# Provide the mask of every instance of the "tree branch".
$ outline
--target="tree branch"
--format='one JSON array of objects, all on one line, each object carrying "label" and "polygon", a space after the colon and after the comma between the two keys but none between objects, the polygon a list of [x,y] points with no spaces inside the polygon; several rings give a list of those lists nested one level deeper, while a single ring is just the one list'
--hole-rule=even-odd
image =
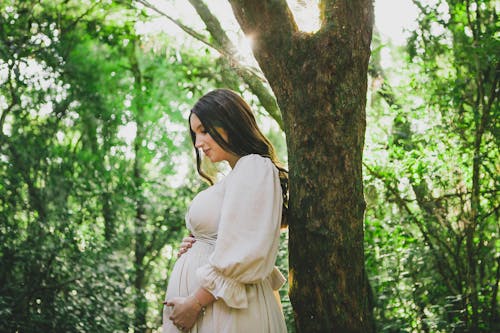
[{"label": "tree branch", "polygon": [[206,45],[216,50],[222,54],[224,50],[211,43],[206,39],[204,35],[200,34],[193,29],[187,26],[180,21],[175,19],[166,13],[150,3],[146,0],[136,0],[136,2],[140,3],[146,7],[150,9],[163,16],[175,24],[185,32],[189,35],[205,44]]},{"label": "tree branch", "polygon": [[207,5],[203,1],[199,0],[189,0],[189,1],[205,24],[208,31],[214,39],[218,46],[220,47],[228,53],[234,56],[237,52],[237,50],[225,32],[221,25],[219,21],[210,11]]},{"label": "tree branch", "polygon": [[218,20],[210,11],[203,1],[197,0],[189,0],[202,20],[205,24],[209,32],[221,49],[224,49],[226,53],[222,55],[229,60],[238,76],[240,76],[250,89],[256,96],[272,118],[278,123],[279,127],[283,130],[283,122],[281,112],[274,96],[270,93],[270,89],[263,84],[263,81],[266,81],[261,72],[257,75],[247,70],[248,67],[241,65],[237,59],[238,57],[238,51],[225,32],[222,28]]},{"label": "tree branch", "polygon": [[[450,282],[456,274],[454,272],[449,262],[444,254],[441,254],[440,250],[432,240],[429,234],[421,221],[419,221],[417,217],[402,197],[397,189],[389,183],[385,177],[365,163],[363,163],[367,171],[375,177],[381,180],[385,183],[386,187],[393,196],[394,197],[399,208],[406,212],[410,218],[414,221],[421,233],[426,243],[430,248],[436,260],[436,268],[440,273],[449,289],[455,291],[456,293],[460,293],[460,285],[462,278],[460,277],[456,277],[456,286],[453,286]],[[455,258],[457,257],[450,252],[451,256]]]},{"label": "tree branch", "polygon": [[215,43],[208,41],[206,37],[187,26],[180,21],[175,19],[146,0],[135,0],[140,3],[166,18],[192,37],[218,52],[222,56],[227,59],[234,71],[249,87],[253,94],[255,94],[263,106],[269,114],[277,123],[282,130],[283,128],[283,122],[280,110],[275,98],[270,92],[263,82],[267,82],[260,70],[243,65],[238,58],[238,53],[236,48],[222,28],[216,17],[210,12],[208,8],[203,2],[196,0],[189,0],[205,24]]},{"label": "tree branch", "polygon": [[[3,138],[3,127],[7,116],[15,106],[20,104],[20,98],[17,92],[12,83],[12,75],[13,67],[16,62],[12,62],[12,66],[9,66],[8,71],[8,77],[7,79],[9,90],[11,97],[11,102],[7,108],[3,111],[1,116],[0,119],[0,134]],[[17,80],[17,76],[16,74],[16,78]]]}]

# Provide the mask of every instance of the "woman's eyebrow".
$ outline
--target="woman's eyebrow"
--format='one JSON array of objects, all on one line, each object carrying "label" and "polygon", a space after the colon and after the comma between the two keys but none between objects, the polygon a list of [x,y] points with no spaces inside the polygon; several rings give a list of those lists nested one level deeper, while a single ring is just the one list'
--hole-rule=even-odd
[{"label": "woman's eyebrow", "polygon": [[203,124],[200,124],[197,126],[196,127],[193,131],[196,131],[201,129],[199,128],[203,128]]}]

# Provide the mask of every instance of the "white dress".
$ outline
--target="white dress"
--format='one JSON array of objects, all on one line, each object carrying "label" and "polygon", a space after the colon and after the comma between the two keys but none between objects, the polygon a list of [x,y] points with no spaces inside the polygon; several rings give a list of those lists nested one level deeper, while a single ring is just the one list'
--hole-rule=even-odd
[{"label": "white dress", "polygon": [[[200,193],[194,198],[186,215],[186,225],[197,240],[189,250],[178,259],[170,276],[165,299],[193,294],[201,285],[218,299],[206,308],[205,315],[200,317],[190,332],[205,333],[275,333],[286,332],[285,320],[274,291],[279,289],[285,281],[284,277],[274,265],[278,252],[282,206],[282,195],[278,172],[270,159],[254,154],[240,158],[232,170],[224,179]],[[180,332],[168,318],[172,308],[164,306],[162,333]]]}]

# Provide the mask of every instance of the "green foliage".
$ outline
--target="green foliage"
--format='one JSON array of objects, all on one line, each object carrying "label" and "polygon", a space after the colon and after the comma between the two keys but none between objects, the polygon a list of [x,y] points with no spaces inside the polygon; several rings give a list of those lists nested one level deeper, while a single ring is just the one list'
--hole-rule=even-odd
[{"label": "green foliage", "polygon": [[491,332],[499,329],[498,290],[500,264],[498,254],[498,204],[499,180],[494,170],[498,167],[498,136],[495,119],[498,115],[498,50],[500,45],[494,36],[498,22],[494,1],[471,2],[467,8],[464,3],[439,1],[434,4],[418,4],[422,12],[419,18],[419,27],[410,38],[407,50],[410,62],[403,66],[404,74],[393,71],[392,75],[405,75],[399,86],[379,92],[380,97],[372,96],[366,155],[366,196],[368,204],[366,219],[367,266],[377,301],[375,312],[381,332]]},{"label": "green foliage", "polygon": [[191,148],[186,129],[186,113],[196,97],[212,80],[210,73],[211,58],[169,43],[165,36],[136,36],[133,25],[141,16],[136,10],[114,3],[94,3],[47,1],[32,4],[21,1],[7,1],[0,4],[0,70],[1,74],[0,101],[0,266],[0,331],[125,332],[159,327],[160,323],[160,308],[173,251],[171,243],[177,242],[185,231],[183,227],[185,209],[197,186],[188,178],[183,188],[171,184],[179,173],[191,163]]}]

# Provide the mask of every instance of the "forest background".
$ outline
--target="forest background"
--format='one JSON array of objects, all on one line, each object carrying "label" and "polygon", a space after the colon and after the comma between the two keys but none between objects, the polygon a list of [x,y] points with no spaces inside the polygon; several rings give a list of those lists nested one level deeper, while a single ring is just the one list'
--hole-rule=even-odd
[{"label": "forest background", "polygon": [[[147,1],[34,1],[8,0],[0,4],[0,332],[158,332],[161,324],[161,303],[180,239],[185,235],[184,214],[192,196],[206,185],[196,175],[186,119],[191,106],[202,94],[215,87],[228,87],[239,92],[251,103],[262,126],[277,148],[281,159],[287,163],[286,144],[275,102],[244,44],[236,44],[232,55],[201,26],[183,25],[185,34],[144,28],[166,15],[182,27],[182,19],[172,16],[176,8],[153,10]],[[373,296],[376,327],[378,332],[499,332],[498,286],[500,281],[498,107],[499,54],[498,5],[495,1],[413,1],[417,20],[404,45],[394,45],[374,31],[367,101],[367,125],[364,159],[366,269]],[[290,333],[296,331],[286,285],[280,291]],[[287,272],[287,235],[283,232],[278,266]],[[293,9],[309,9],[307,1],[290,2]],[[228,41],[242,32],[225,27]]]}]

